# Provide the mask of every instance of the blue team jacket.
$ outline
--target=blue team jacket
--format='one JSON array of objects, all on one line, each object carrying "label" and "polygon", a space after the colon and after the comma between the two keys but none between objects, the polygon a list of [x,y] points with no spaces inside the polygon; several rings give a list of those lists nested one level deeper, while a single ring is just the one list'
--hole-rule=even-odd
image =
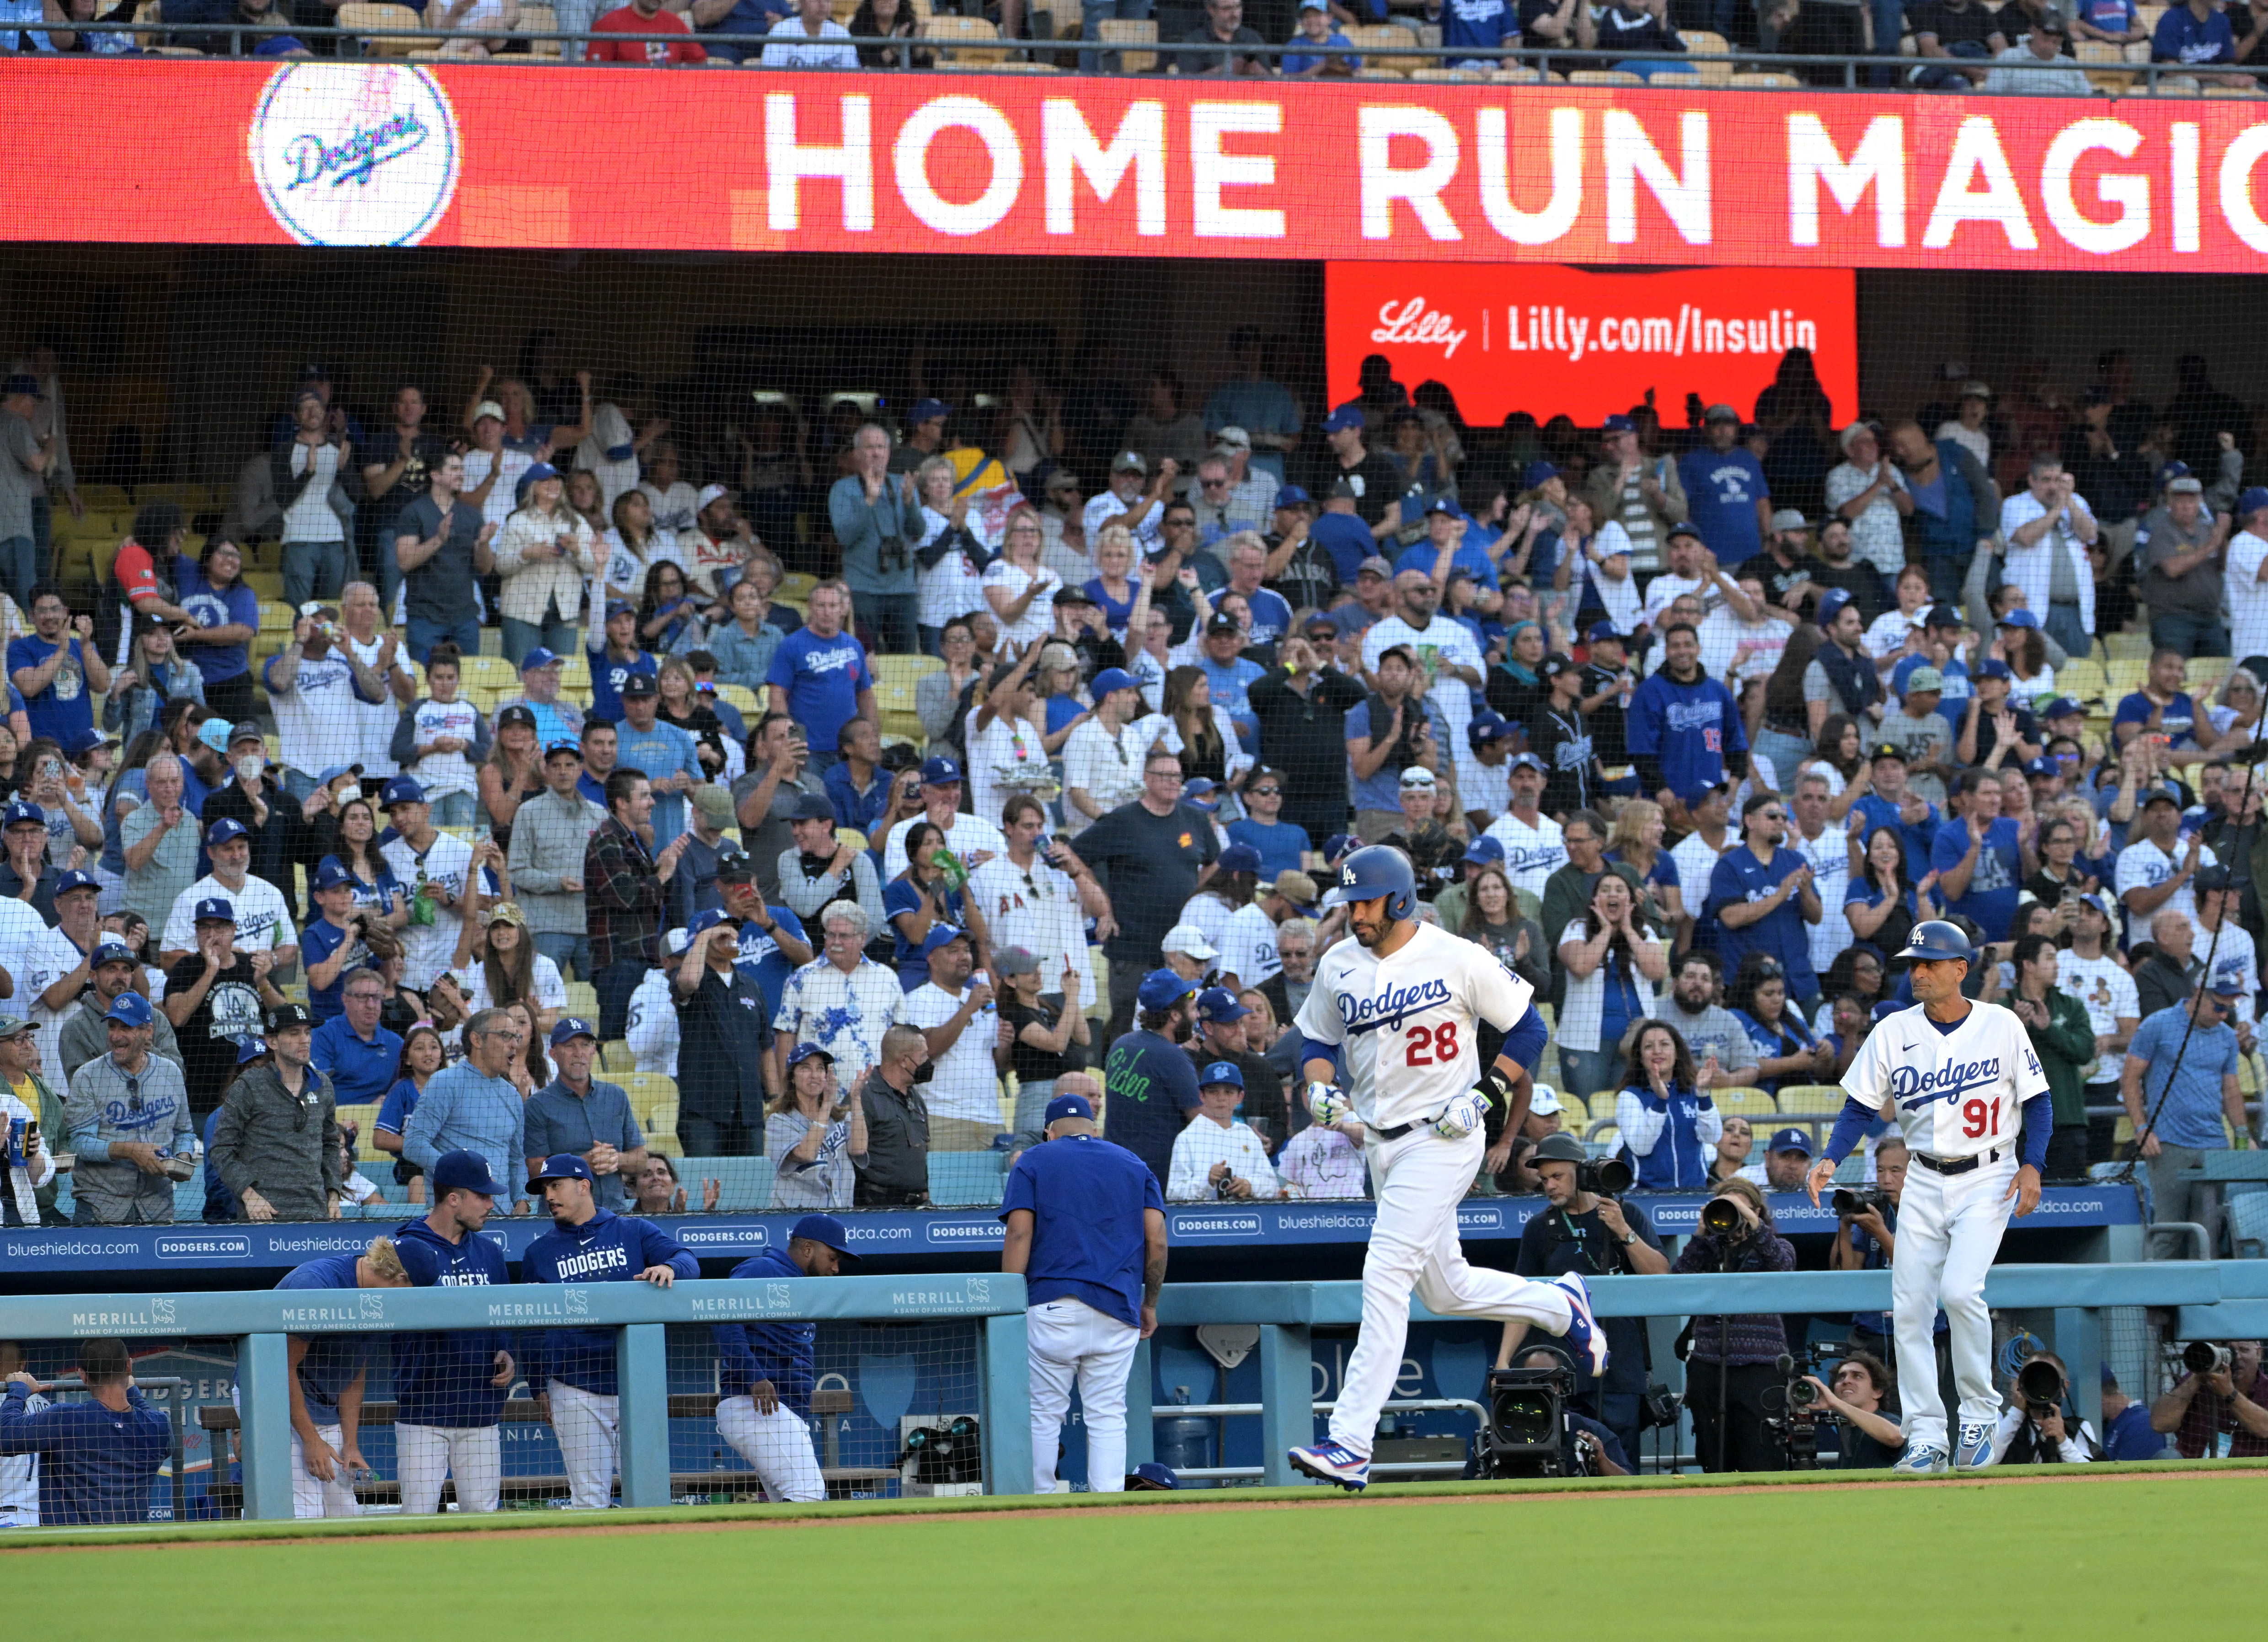
[{"label": "blue team jacket", "polygon": [[1726,686],[1701,673],[1690,683],[1679,683],[1658,670],[1638,687],[1626,716],[1626,747],[1631,755],[1658,758],[1665,784],[1679,794],[1699,784],[1720,782],[1726,772],[1726,753],[1747,751],[1744,725],[1736,702]]},{"label": "blue team jacket", "polygon": [[149,1521],[151,1485],[171,1449],[171,1424],[166,1415],[151,1405],[137,1388],[128,1391],[129,1409],[116,1413],[90,1399],[56,1403],[35,1413],[27,1409],[27,1389],[21,1381],[11,1381],[0,1403],[0,1454],[40,1454],[40,1517],[43,1526],[73,1526],[103,1523],[138,1523]]},{"label": "blue team jacket", "polygon": [[[769,1380],[784,1406],[807,1420],[811,1414],[811,1395],[815,1384],[814,1356],[816,1324],[806,1322],[765,1324],[718,1324],[712,1331],[720,1359],[719,1388],[725,1397],[745,1395],[755,1382]],[[783,1248],[772,1248],[735,1267],[729,1276],[736,1280],[772,1280],[806,1277]]]},{"label": "blue team jacket", "polygon": [[[669,1235],[647,1220],[600,1210],[582,1226],[558,1226],[534,1240],[521,1259],[523,1280],[537,1285],[635,1281],[651,1265],[669,1265],[682,1279],[699,1277],[698,1262]],[[551,1329],[526,1337],[524,1367],[531,1391],[541,1391],[549,1378],[598,1395],[617,1395],[616,1333],[612,1328]]]},{"label": "blue team jacket", "polygon": [[[491,1386],[496,1351],[513,1350],[513,1337],[503,1329],[469,1329],[394,1333],[392,1346],[398,1423],[446,1428],[485,1427],[498,1425],[509,1388]],[[487,1237],[476,1233],[452,1245],[420,1219],[405,1222],[394,1233],[399,1255],[415,1286],[482,1286],[510,1284],[504,1250]]]}]

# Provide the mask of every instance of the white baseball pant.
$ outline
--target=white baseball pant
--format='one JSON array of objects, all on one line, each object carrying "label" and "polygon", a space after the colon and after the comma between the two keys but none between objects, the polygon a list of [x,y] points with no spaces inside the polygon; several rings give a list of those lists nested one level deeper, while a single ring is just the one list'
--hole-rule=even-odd
[{"label": "white baseball pant", "polygon": [[1077,1300],[1064,1297],[1027,1308],[1034,1491],[1043,1495],[1057,1491],[1056,1463],[1061,1427],[1067,1416],[1073,1383],[1077,1382],[1086,1433],[1089,1487],[1094,1492],[1123,1491],[1126,1464],[1126,1386],[1140,1331]]},{"label": "white baseball pant", "polygon": [[1427,1124],[1389,1142],[1373,1137],[1366,1151],[1377,1204],[1364,1267],[1362,1323],[1329,1426],[1330,1440],[1357,1454],[1370,1454],[1380,1415],[1402,1370],[1412,1290],[1437,1314],[1525,1321],[1554,1335],[1565,1334],[1572,1319],[1572,1301],[1559,1287],[1469,1265],[1461,1248],[1457,1207],[1481,1167],[1486,1142],[1478,1130],[1458,1141],[1440,1138]]},{"label": "white baseball pant", "polygon": [[[293,1515],[297,1519],[350,1518],[360,1515],[360,1508],[347,1467],[342,1462],[335,1463],[333,1478],[326,1483],[308,1471],[303,1440],[296,1428],[291,1436],[291,1457],[292,1471]],[[337,1424],[317,1425],[315,1433],[337,1454],[342,1444],[342,1428]]]},{"label": "white baseball pant", "polygon": [[570,1483],[571,1508],[604,1510],[611,1505],[613,1480],[618,1462],[618,1396],[592,1393],[553,1378],[546,1383],[552,1425]]},{"label": "white baseball pant", "polygon": [[396,1425],[397,1467],[401,1480],[402,1515],[436,1514],[445,1478],[453,1476],[460,1510],[484,1513],[497,1509],[501,1471],[500,1429],[496,1426],[458,1428]]},{"label": "white baseball pant", "polygon": [[776,1502],[813,1502],[825,1499],[825,1485],[807,1422],[782,1402],[771,1413],[758,1412],[751,1397],[745,1395],[720,1400],[716,1412],[719,1434],[753,1466],[768,1498]]},{"label": "white baseball pant", "polygon": [[1948,1417],[1940,1392],[1933,1341],[1934,1314],[1941,1305],[1948,1316],[1949,1349],[1962,1421],[1992,1424],[2000,1417],[2001,1400],[1992,1381],[1992,1329],[1983,1288],[2014,1204],[2007,1195],[2019,1164],[2012,1150],[1998,1160],[1948,1178],[1917,1161],[1910,1170],[1898,1209],[1893,1262],[1894,1330],[1904,1434],[1909,1442],[1948,1447]]}]

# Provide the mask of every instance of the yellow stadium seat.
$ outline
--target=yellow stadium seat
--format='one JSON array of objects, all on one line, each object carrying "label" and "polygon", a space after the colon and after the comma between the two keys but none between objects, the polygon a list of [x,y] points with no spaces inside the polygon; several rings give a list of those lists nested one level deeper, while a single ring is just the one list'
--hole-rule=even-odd
[{"label": "yellow stadium seat", "polygon": [[2146,681],[2147,671],[2147,659],[2113,659],[2107,666],[2108,695],[2114,707],[2117,700],[2139,690]]},{"label": "yellow stadium seat", "polygon": [[460,678],[469,696],[475,689],[487,688],[508,697],[520,693],[519,669],[504,657],[482,654],[464,656],[460,661]]},{"label": "yellow stadium seat", "polygon": [[[1590,1104],[1582,1098],[1570,1093],[1559,1093],[1557,1096],[1562,1107],[1561,1117],[1562,1128],[1579,1135],[1587,1127],[1591,1117]],[[1610,1101],[1607,1109],[1609,1113],[1612,1109]]]},{"label": "yellow stadium seat", "polygon": [[939,53],[941,63],[995,64],[1006,59],[1010,50],[998,45],[998,26],[983,18],[932,15],[921,27],[922,37],[932,40],[968,42],[943,48]]},{"label": "yellow stadium seat", "polygon": [[[631,1071],[623,1076],[622,1085],[642,1126],[650,1130],[659,1126],[674,1130],[678,1091],[675,1081],[665,1074]],[[658,1124],[656,1115],[665,1104],[669,1109],[670,1123],[666,1126]]]},{"label": "yellow stadium seat", "polygon": [[[1690,56],[1728,58],[1730,52],[1730,44],[1722,34],[1705,31],[1680,31]],[[1720,84],[1730,79],[1734,71],[1734,64],[1729,61],[1704,62],[1695,63],[1695,68],[1702,79],[1712,84]]]},{"label": "yellow stadium seat", "polygon": [[1721,1115],[1768,1119],[1777,1115],[1780,1108],[1771,1094],[1759,1088],[1749,1086],[1728,1086],[1712,1090],[1715,1106]]},{"label": "yellow stadium seat", "polygon": [[2073,659],[2057,674],[2058,692],[2083,703],[2103,700],[2109,687],[2108,677],[2102,664],[2089,658]]},{"label": "yellow stadium seat", "polygon": [[379,1152],[374,1145],[375,1123],[380,1108],[379,1102],[341,1105],[335,1108],[335,1119],[342,1128],[350,1123],[356,1124],[357,1134],[356,1156],[357,1162],[389,1161],[393,1154]]},{"label": "yellow stadium seat", "polygon": [[2234,664],[2230,659],[2205,657],[2189,659],[2185,670],[2185,682],[2188,691],[2194,696],[2200,696],[2216,688],[2231,670]]},{"label": "yellow stadium seat", "polygon": [[626,1042],[617,1040],[603,1043],[600,1047],[600,1065],[604,1071],[617,1076],[631,1073],[635,1069],[635,1058]]},{"label": "yellow stadium seat", "polygon": [[1571,85],[1642,85],[1646,83],[1643,77],[1624,70],[1582,70],[1569,71],[1566,82]]},{"label": "yellow stadium seat", "polygon": [[1845,1097],[1844,1090],[1838,1085],[1802,1085],[1782,1087],[1778,1093],[1777,1106],[1779,1114],[1798,1116],[1834,1115],[1840,1112]]},{"label": "yellow stadium seat", "polygon": [[1793,74],[1772,73],[1734,73],[1726,83],[1738,90],[1803,89],[1803,83]]},{"label": "yellow stadium seat", "polygon": [[2102,636],[2102,642],[2110,661],[2129,660],[2146,661],[2152,646],[2147,634],[2118,632]]},{"label": "yellow stadium seat", "polygon": [[[423,21],[417,11],[403,4],[350,3],[338,8],[337,21],[340,27],[358,32],[416,30]],[[379,56],[404,56],[414,50],[431,48],[438,43],[434,38],[394,33],[383,38],[372,38],[366,42],[372,54]]]},{"label": "yellow stadium seat", "polygon": [[735,708],[743,715],[744,720],[753,721],[763,711],[755,691],[743,685],[725,683],[718,685],[717,693],[721,700]]}]

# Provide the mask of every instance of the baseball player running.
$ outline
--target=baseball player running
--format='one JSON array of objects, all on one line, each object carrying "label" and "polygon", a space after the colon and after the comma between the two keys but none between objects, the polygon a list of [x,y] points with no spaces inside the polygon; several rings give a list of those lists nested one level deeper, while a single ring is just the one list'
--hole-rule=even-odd
[{"label": "baseball player running", "polygon": [[1892,1259],[1894,1333],[1907,1447],[1893,1470],[1906,1476],[1937,1476],[1948,1470],[1948,1417],[1939,1389],[1932,1335],[1939,1306],[1947,1313],[1961,1420],[1949,1469],[1967,1472],[1989,1465],[2001,1403],[1992,1379],[1992,1332],[1983,1286],[2011,1213],[2028,1216],[2036,1206],[2053,1119],[2047,1083],[2021,1021],[2006,1007],[1966,999],[1960,990],[1973,957],[1963,932],[1952,923],[1933,920],[1916,924],[1900,957],[1911,959],[1911,984],[1916,1005],[1883,1018],[1866,1040],[1842,1083],[1847,1100],[1823,1155],[1814,1165],[1806,1184],[1813,1204],[1868,1127],[1888,1116],[1898,1123],[1911,1154]]},{"label": "baseball player running", "polygon": [[[1543,1284],[1469,1265],[1460,1248],[1456,1211],[1484,1158],[1483,1116],[1491,1101],[1508,1102],[1508,1132],[1524,1119],[1528,1073],[1548,1039],[1529,985],[1481,946],[1416,921],[1416,881],[1409,858],[1382,844],[1357,850],[1342,863],[1324,905],[1346,904],[1354,940],[1338,943],[1319,962],[1310,994],[1298,1017],[1308,1108],[1318,1123],[1337,1123],[1351,1112],[1368,1127],[1366,1154],[1377,1205],[1365,1263],[1363,1320],[1325,1442],[1290,1451],[1291,1464],[1308,1475],[1357,1492],[1366,1485],[1375,1424],[1402,1366],[1413,1286],[1429,1308],[1444,1315],[1524,1321],[1563,1337],[1600,1375],[1608,1359],[1604,1330],[1594,1329],[1585,1282],[1574,1273]],[[1484,1075],[1478,1066],[1476,1026],[1483,1019],[1508,1033],[1504,1051]],[[1329,1081],[1343,1054],[1349,1087],[1344,1092]]]}]

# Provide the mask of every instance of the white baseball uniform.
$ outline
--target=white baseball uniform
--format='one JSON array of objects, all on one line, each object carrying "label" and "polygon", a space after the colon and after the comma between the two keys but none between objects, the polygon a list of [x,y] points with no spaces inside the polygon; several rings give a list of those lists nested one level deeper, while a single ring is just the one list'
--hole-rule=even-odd
[{"label": "white baseball uniform", "polygon": [[[1918,1004],[1877,1023],[1858,1053],[1841,1086],[1853,1101],[1896,1121],[1913,1156],[1898,1211],[1893,1261],[1894,1333],[1908,1441],[1947,1447],[1948,1417],[1940,1395],[1933,1344],[1933,1316],[1940,1305],[1948,1317],[1950,1348],[1962,1422],[1995,1422],[2002,1406],[1992,1376],[1992,1331],[1983,1287],[2014,1206],[2011,1187],[2021,1160],[2023,1101],[2047,1092],[2047,1083],[2021,1021],[2005,1006],[1974,1002],[1963,1020],[1948,1027],[1932,1020]],[[1930,1160],[1966,1167],[1950,1174],[1931,1167]]]},{"label": "white baseball uniform", "polygon": [[1483,1019],[1507,1032],[1530,1010],[1534,990],[1484,947],[1421,923],[1406,943],[1383,961],[1355,939],[1342,940],[1323,955],[1297,1024],[1306,1039],[1340,1047],[1354,1113],[1372,1130],[1365,1152],[1375,1191],[1376,1212],[1365,1262],[1363,1321],[1330,1425],[1331,1440],[1356,1454],[1369,1454],[1379,1415],[1402,1368],[1412,1287],[1430,1309],[1441,1315],[1522,1320],[1556,1335],[1566,1332],[1573,1314],[1567,1294],[1557,1287],[1469,1265],[1460,1247],[1456,1208],[1479,1170],[1486,1143],[1479,1129],[1459,1139],[1445,1138],[1432,1128],[1452,1100],[1473,1088],[1480,1078],[1476,1026]]}]

